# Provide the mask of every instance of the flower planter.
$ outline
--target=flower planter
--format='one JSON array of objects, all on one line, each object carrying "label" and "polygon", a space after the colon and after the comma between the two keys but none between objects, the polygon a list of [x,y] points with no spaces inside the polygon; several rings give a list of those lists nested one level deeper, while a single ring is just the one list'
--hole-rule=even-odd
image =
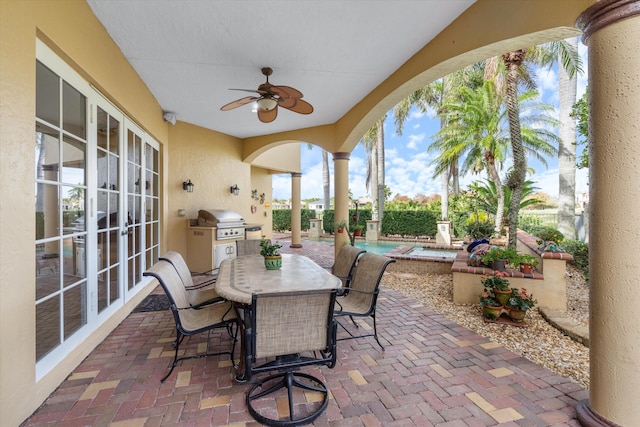
[{"label": "flower planter", "polygon": [[503,272],[506,270],[506,260],[493,260],[492,262],[492,266],[493,270]]},{"label": "flower planter", "polygon": [[282,256],[278,255],[280,256],[265,256],[264,258],[265,266],[267,270],[277,270],[281,268],[282,264]]},{"label": "flower planter", "polygon": [[504,306],[506,306],[510,297],[512,292],[511,290],[503,291],[497,289],[493,289],[493,293],[496,299],[497,300]]},{"label": "flower planter", "polygon": [[483,312],[483,316],[488,319],[493,320],[497,319],[501,315],[503,308],[502,306],[482,306]]},{"label": "flower planter", "polygon": [[526,310],[523,310],[511,308],[507,308],[508,312],[508,316],[510,317],[513,322],[519,323],[523,322],[526,316],[527,312]]},{"label": "flower planter", "polygon": [[519,269],[521,273],[526,274],[531,274],[532,272],[532,264],[520,264]]}]

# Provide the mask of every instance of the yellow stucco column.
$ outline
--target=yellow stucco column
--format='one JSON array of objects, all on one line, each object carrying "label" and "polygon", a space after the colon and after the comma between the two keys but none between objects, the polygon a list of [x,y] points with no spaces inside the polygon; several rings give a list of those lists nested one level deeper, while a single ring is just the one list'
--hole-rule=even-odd
[{"label": "yellow stucco column", "polygon": [[640,422],[640,409],[638,394],[640,390],[640,318],[637,306],[640,299],[640,264],[638,260],[638,243],[640,239],[640,201],[637,190],[640,180],[640,57],[637,53],[640,39],[640,0],[602,0],[583,12],[576,23],[584,31],[583,42],[589,46],[590,172],[589,251],[590,279],[590,400],[580,402],[577,409],[579,421],[585,426],[606,425],[635,426]]},{"label": "yellow stucco column", "polygon": [[[335,193],[334,200],[334,224],[343,221],[348,225],[349,219],[349,211],[348,166],[350,154],[345,152],[333,153],[334,165],[334,189]],[[349,237],[346,232],[338,233],[334,228],[334,247],[336,255],[345,244],[349,244]]]},{"label": "yellow stucco column", "polygon": [[292,178],[291,183],[292,187],[291,191],[292,197],[291,222],[291,230],[292,232],[290,248],[302,248],[301,239],[301,173],[291,173]]}]

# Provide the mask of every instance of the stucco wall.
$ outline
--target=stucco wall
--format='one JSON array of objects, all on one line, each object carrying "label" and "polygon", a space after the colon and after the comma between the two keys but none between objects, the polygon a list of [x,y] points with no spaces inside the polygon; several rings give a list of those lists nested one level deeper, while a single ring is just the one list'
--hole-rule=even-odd
[{"label": "stucco wall", "polygon": [[[35,340],[34,189],[35,167],[33,159],[34,149],[36,35],[41,39],[81,75],[112,100],[129,116],[134,118],[162,144],[166,142],[167,136],[166,124],[162,121],[160,107],[94,16],[84,1],[2,1],[0,7],[0,154],[0,230],[0,408],[3,425],[17,425],[35,410],[38,406],[97,344],[124,318],[130,307],[125,307],[95,331],[43,377],[36,381]],[[137,300],[131,300],[129,306],[135,304]]]}]

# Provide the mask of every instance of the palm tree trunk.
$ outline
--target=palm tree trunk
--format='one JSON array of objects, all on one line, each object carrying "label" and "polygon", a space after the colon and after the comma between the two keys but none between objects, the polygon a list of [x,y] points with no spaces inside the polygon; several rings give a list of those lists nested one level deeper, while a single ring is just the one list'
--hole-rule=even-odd
[{"label": "palm tree trunk", "polygon": [[487,164],[487,172],[490,180],[495,184],[496,190],[497,205],[495,222],[494,235],[499,236],[501,232],[504,213],[505,201],[504,192],[501,180],[496,168],[493,155],[489,152],[485,152],[484,156]]},{"label": "palm tree trunk", "polygon": [[522,144],[522,139],[520,125],[518,97],[517,89],[518,69],[524,60],[526,53],[523,49],[503,54],[502,58],[507,68],[506,95],[506,100],[509,123],[510,138],[513,155],[513,168],[507,180],[507,185],[512,191],[509,210],[509,234],[508,247],[516,250],[519,209],[522,197],[522,193],[524,182],[526,175],[526,160],[524,148]]},{"label": "palm tree trunk", "polygon": [[322,172],[323,186],[323,198],[324,196],[323,205],[324,210],[329,209],[330,205],[330,178],[329,169],[328,152],[323,149],[322,152],[322,162],[323,168]]},{"label": "palm tree trunk", "polygon": [[371,148],[370,164],[371,172],[371,191],[370,191],[372,202],[372,219],[376,220],[380,219],[379,216],[378,191],[378,175],[377,160],[376,160],[378,156],[377,151],[377,145],[374,144]]},{"label": "palm tree trunk", "polygon": [[378,218],[381,222],[384,214],[384,207],[385,197],[384,193],[385,181],[385,164],[384,141],[384,127],[384,117],[380,119],[378,123],[377,146],[377,160],[376,167],[378,174],[377,193],[378,211]]},{"label": "palm tree trunk", "polygon": [[[564,234],[566,238],[575,239],[575,179],[576,147],[574,143],[576,139],[576,120],[570,116],[573,105],[576,101],[577,91],[577,79],[575,73],[571,77],[565,68],[559,54],[558,65],[559,99],[560,118],[559,131],[560,141],[558,150],[559,178],[558,223],[558,230]],[[577,37],[565,40],[577,50]]]}]

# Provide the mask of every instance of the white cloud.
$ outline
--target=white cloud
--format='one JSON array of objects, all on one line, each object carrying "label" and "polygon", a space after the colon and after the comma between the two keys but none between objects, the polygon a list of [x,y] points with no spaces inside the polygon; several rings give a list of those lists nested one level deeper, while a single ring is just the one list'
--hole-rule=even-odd
[{"label": "white cloud", "polygon": [[415,134],[409,135],[409,140],[406,146],[408,148],[413,150],[417,150],[418,149],[418,145],[423,141],[425,137],[425,136],[424,132],[420,134]]}]

